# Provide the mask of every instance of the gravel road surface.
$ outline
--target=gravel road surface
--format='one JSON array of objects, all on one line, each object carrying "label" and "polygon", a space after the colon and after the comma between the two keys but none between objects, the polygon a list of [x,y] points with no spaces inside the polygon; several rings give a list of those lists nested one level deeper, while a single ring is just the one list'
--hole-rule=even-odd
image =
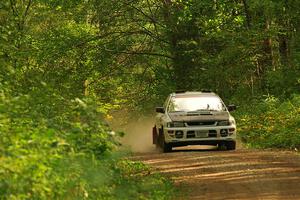
[{"label": "gravel road surface", "polygon": [[188,199],[227,200],[237,199],[241,200],[256,199],[266,200],[270,199],[274,200],[278,199],[283,200],[296,199],[300,199],[300,155],[296,153],[287,151],[251,150],[241,149],[234,151],[219,151],[213,148],[193,146],[189,147],[179,148],[170,153],[161,153],[157,152],[145,153],[136,153],[133,159],[142,161],[152,166],[154,170],[160,171],[164,175],[170,178],[174,181],[175,185],[182,193],[175,199]]}]

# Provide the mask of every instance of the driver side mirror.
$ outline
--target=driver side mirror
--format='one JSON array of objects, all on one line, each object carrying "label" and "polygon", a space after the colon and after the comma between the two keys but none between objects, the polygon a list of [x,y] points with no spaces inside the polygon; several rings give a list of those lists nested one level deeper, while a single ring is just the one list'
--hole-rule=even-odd
[{"label": "driver side mirror", "polygon": [[165,113],[165,111],[164,107],[156,107],[156,112],[159,113]]},{"label": "driver side mirror", "polygon": [[229,112],[233,111],[237,109],[237,106],[233,104],[229,105],[228,104],[227,108]]}]

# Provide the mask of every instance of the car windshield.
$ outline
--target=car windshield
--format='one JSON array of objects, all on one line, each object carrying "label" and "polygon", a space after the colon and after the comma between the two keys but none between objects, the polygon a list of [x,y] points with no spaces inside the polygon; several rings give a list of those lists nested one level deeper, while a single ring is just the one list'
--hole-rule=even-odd
[{"label": "car windshield", "polygon": [[168,111],[171,112],[182,112],[180,111],[187,112],[207,111],[224,111],[226,110],[225,106],[221,100],[220,98],[212,96],[204,96],[198,97],[200,96],[190,97],[191,96],[187,97],[182,96],[184,97],[175,97],[171,98],[171,99],[168,106]]}]

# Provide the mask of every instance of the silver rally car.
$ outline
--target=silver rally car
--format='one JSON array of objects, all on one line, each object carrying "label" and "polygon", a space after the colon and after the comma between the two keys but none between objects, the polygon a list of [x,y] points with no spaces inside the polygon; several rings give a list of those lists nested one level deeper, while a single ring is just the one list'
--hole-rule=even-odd
[{"label": "silver rally car", "polygon": [[230,112],[236,109],[236,105],[230,105],[226,107],[221,98],[215,93],[208,91],[204,91],[200,92],[178,92],[170,94],[165,102],[163,107],[157,107],[156,110],[157,114],[155,124],[153,128],[153,143],[162,148],[163,152],[168,152],[172,150],[172,147],[191,145],[218,145],[218,147],[224,147],[228,150],[234,150],[236,147],[236,126],[235,119],[231,116]]}]

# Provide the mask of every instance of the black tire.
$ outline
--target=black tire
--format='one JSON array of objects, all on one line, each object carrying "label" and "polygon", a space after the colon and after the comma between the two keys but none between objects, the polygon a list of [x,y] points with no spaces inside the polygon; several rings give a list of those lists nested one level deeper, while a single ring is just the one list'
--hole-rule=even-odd
[{"label": "black tire", "polygon": [[156,147],[160,149],[161,148],[162,148],[163,135],[162,130],[163,129],[159,129],[158,131],[158,135],[156,145]]},{"label": "black tire", "polygon": [[171,152],[172,150],[172,146],[171,145],[164,142],[163,145],[162,149],[164,153]]},{"label": "black tire", "polygon": [[229,150],[235,150],[236,148],[236,141],[229,141],[225,143],[226,149]]},{"label": "black tire", "polygon": [[162,149],[163,153],[171,152],[172,150],[172,145],[169,144],[165,142],[163,133],[163,129],[159,129],[159,134],[157,144],[157,148],[158,146]]},{"label": "black tire", "polygon": [[160,149],[161,142],[159,141],[161,140],[160,137],[161,137],[160,134],[160,128],[158,134],[158,135],[156,139],[155,145],[157,149]]}]

